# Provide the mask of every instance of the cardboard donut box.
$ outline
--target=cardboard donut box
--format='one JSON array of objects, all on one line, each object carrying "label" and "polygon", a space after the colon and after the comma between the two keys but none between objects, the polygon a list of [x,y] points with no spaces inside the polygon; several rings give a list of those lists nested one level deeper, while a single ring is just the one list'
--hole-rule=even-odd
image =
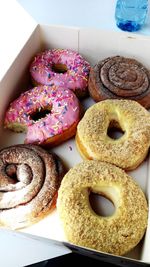
[{"label": "cardboard donut box", "polygon": [[[19,7],[19,11],[22,15],[22,21],[29,21],[26,24],[25,30],[17,29],[22,34],[19,36],[14,34],[14,40],[11,41],[15,44],[15,38],[22,38],[19,48],[14,48],[14,53],[10,61],[6,67],[5,72],[1,74],[0,89],[0,101],[1,127],[0,132],[1,136],[0,141],[0,148],[2,148],[14,144],[23,143],[25,135],[11,132],[3,129],[3,120],[6,109],[11,100],[15,99],[23,91],[28,90],[30,82],[29,71],[29,65],[31,61],[36,53],[45,49],[58,48],[69,48],[78,51],[92,66],[100,60],[110,56],[120,55],[134,58],[138,60],[150,69],[150,54],[149,50],[150,44],[150,37],[147,37],[136,34],[131,34],[123,32],[111,32],[98,29],[80,28],[57,26],[39,25],[28,16],[28,14]],[[32,239],[35,235],[39,240],[45,238],[51,242],[59,242],[74,251],[91,257],[123,266],[150,266],[150,217],[148,220],[148,225],[146,233],[141,243],[125,256],[121,257],[84,248],[68,243],[64,236],[59,220],[56,209],[54,212],[38,223],[22,230],[20,232],[30,234]],[[69,169],[82,160],[82,159],[76,149],[74,138],[53,149],[62,159]],[[149,204],[150,194],[150,174],[149,170],[150,162],[149,157],[135,170],[129,173],[138,183],[141,187],[145,194]],[[94,103],[93,99],[87,98],[82,103],[85,109]],[[109,209],[104,201],[103,205],[103,209]]]}]

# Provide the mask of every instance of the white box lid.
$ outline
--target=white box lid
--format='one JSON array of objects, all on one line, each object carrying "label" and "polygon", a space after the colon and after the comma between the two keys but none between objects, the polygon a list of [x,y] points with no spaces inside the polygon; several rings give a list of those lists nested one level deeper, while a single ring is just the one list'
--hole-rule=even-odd
[{"label": "white box lid", "polygon": [[21,50],[33,31],[36,27],[37,26],[37,22],[26,12],[16,0],[4,0],[6,1],[1,1],[0,6],[0,31],[1,35],[0,46],[0,81],[1,81],[3,77]]}]

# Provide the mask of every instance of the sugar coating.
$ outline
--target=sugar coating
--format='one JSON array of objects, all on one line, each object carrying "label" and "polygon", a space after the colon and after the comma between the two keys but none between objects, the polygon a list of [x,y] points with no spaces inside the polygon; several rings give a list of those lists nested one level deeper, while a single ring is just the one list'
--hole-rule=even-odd
[{"label": "sugar coating", "polygon": [[[147,225],[148,209],[146,199],[142,191],[136,182],[121,169],[113,165],[95,160],[87,160],[71,168],[63,179],[58,194],[57,208],[68,241],[77,245],[82,246],[117,255],[122,255],[126,253],[135,246],[137,245],[143,236]],[[113,215],[106,217],[97,215],[92,209],[89,202],[89,197],[90,191],[101,194],[102,193],[112,201],[116,209]]]},{"label": "sugar coating", "polygon": [[[135,168],[143,161],[147,154],[149,148],[150,142],[150,115],[148,111],[135,101],[131,100],[105,100],[93,105],[87,110],[84,116],[78,125],[77,130],[76,142],[78,147],[79,151],[84,158],[93,159],[97,159],[108,162],[125,169],[130,170]],[[111,122],[115,122],[113,121],[117,122],[124,133],[122,137],[118,139],[113,139],[108,136],[107,131]]]},{"label": "sugar coating", "polygon": [[[0,226],[13,229],[17,229],[21,228],[26,227],[42,219],[48,214],[55,208],[57,192],[60,185],[61,180],[64,174],[64,168],[61,162],[52,154],[37,146],[33,145],[17,145],[0,150],[0,188],[1,192],[0,207]],[[10,165],[15,167],[17,171],[19,168],[19,174],[16,170],[16,180],[12,179],[13,178],[6,173],[6,166]],[[58,161],[62,167],[58,167]]]}]

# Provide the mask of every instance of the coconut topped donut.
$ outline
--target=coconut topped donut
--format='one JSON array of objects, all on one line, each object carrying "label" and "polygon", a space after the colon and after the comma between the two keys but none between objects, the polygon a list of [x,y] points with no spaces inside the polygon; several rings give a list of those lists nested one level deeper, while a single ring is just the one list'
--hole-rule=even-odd
[{"label": "coconut topped donut", "polygon": [[[95,160],[87,160],[71,168],[63,179],[58,194],[57,208],[68,241],[77,245],[86,247],[113,254],[120,255],[124,254],[137,245],[143,236],[147,225],[148,209],[146,199],[142,191],[136,182],[124,172],[124,171],[113,165]],[[90,192],[102,195],[109,199],[115,205],[115,212],[110,216],[104,217],[97,214],[91,209],[89,198]]]},{"label": "coconut topped donut", "polygon": [[30,72],[32,80],[35,85],[53,85],[53,84],[64,87],[70,89],[79,97],[84,97],[87,93],[88,77],[89,75],[90,65],[80,54],[75,51],[68,49],[53,49],[51,50],[47,50],[36,55],[33,61],[30,66]]},{"label": "coconut topped donut", "polygon": [[[148,111],[138,103],[132,100],[112,100],[108,99],[95,104],[91,107],[85,112],[84,116],[79,123],[77,128],[76,143],[79,151],[84,158],[91,159],[97,159],[111,163],[117,165],[117,166],[127,170],[135,169],[145,158],[147,154],[150,144],[150,115]],[[109,131],[114,128],[122,132],[122,136],[116,139],[109,135]]]}]

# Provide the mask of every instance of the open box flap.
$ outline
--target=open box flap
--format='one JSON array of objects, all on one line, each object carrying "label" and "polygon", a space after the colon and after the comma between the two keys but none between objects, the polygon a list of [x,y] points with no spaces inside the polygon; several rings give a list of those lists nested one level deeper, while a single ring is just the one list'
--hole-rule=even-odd
[{"label": "open box flap", "polygon": [[[149,214],[148,225],[147,230],[145,236],[145,240],[143,246],[142,254],[142,258],[143,258],[145,262],[150,262],[150,252],[149,254],[150,246],[150,213]],[[148,162],[148,179],[146,191],[146,192],[147,197],[149,193],[150,195],[150,157],[149,155]],[[150,200],[148,200],[148,206],[150,212],[150,201]]]},{"label": "open box flap", "polygon": [[[42,261],[71,253],[72,251],[60,242],[44,239],[46,238],[39,238],[35,236],[26,234],[18,233],[17,232],[3,229],[0,229],[1,243],[2,241],[3,246],[1,246],[1,258],[0,262],[1,266],[24,266]],[[7,260],[6,259],[8,252],[9,250],[9,256]],[[17,256],[15,258],[14,256],[17,252]]]},{"label": "open box flap", "polygon": [[1,35],[0,48],[0,80],[2,79],[5,74],[12,64],[12,63],[26,42],[37,25],[37,23],[21,6],[18,2],[14,0],[8,1],[10,0],[4,0],[6,1],[1,1],[0,6],[0,31]]}]

